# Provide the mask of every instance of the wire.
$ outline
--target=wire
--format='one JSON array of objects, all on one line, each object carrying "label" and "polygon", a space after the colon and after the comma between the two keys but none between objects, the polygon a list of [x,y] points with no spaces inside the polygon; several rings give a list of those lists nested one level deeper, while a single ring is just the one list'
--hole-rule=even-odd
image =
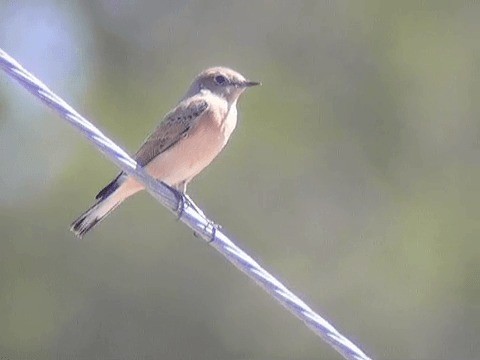
[{"label": "wire", "polygon": [[229,239],[219,227],[209,220],[190,198],[182,204],[182,200],[166,185],[154,179],[123,150],[58,96],[51,91],[47,86],[26,70],[14,59],[0,48],[0,66],[8,75],[16,80],[30,92],[42,101],[78,130],[99,150],[125,172],[134,177],[145,186],[146,190],[172,212],[177,213],[178,209],[182,208],[180,219],[239,269],[245,273],[294,315],[300,319],[312,330],[346,359],[369,360],[370,358],[348,339],[337,331],[333,326],[314,311],[253,259]]}]

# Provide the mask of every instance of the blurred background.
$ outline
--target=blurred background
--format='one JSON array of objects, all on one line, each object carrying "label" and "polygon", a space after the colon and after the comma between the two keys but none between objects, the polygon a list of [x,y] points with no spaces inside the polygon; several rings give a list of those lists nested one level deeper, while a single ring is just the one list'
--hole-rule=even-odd
[{"label": "blurred background", "polygon": [[[480,3],[452,1],[272,1],[114,1],[0,1],[0,46],[132,154],[161,117],[180,99],[195,74],[211,65],[227,65],[264,84],[247,92],[239,102],[239,125],[225,152],[190,185],[190,194],[212,219],[223,225],[227,234],[375,359],[478,359],[480,351],[480,101]],[[0,348],[1,359],[340,359],[339,355],[184,226],[147,194],[135,195],[81,242],[68,231],[70,222],[92,203],[94,195],[119,171],[60,118],[2,73],[0,77]]]}]

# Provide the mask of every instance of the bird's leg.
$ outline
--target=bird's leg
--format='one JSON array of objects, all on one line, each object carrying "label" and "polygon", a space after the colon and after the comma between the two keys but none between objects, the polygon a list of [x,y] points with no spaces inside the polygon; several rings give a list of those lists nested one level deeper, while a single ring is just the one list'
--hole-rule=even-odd
[{"label": "bird's leg", "polygon": [[[203,212],[194,202],[185,191],[186,186],[183,185],[176,187],[170,186],[164,183],[174,193],[178,203],[176,211],[179,220],[180,219],[186,208],[190,207],[194,209],[201,216],[206,219],[207,219],[206,215]],[[177,188],[179,187],[182,189]]]},{"label": "bird's leg", "polygon": [[165,186],[169,188],[170,191],[174,194],[177,201],[177,208],[174,210],[177,214],[177,219],[178,221],[181,217],[186,207],[187,207],[186,200],[182,192],[175,187],[162,182]]},{"label": "bird's leg", "polygon": [[[207,231],[210,227],[211,229],[211,236],[209,242],[215,241],[216,231],[221,228],[221,226],[208,218],[204,213],[193,201],[189,196],[187,193],[183,193],[183,195],[187,201],[188,202],[188,206],[190,206],[200,214],[204,219],[206,223],[203,229],[203,231]],[[197,232],[194,232],[194,236],[197,237],[199,236]]]},{"label": "bird's leg", "polygon": [[180,183],[175,187],[177,191],[177,199],[179,200],[179,204],[177,208],[177,220],[179,220],[187,207],[193,207],[196,211],[198,208],[196,206],[186,193],[187,183],[187,181],[184,181]]},{"label": "bird's leg", "polygon": [[186,206],[192,208],[199,214],[204,218],[208,220],[208,219],[204,213],[194,202],[186,192],[182,193],[182,194],[184,198],[184,204],[188,205]]},{"label": "bird's leg", "polygon": [[[179,220],[184,212],[186,208],[190,207],[193,209],[205,220],[206,224],[203,230],[205,231],[210,228],[211,228],[212,235],[210,241],[214,241],[215,237],[216,230],[222,227],[208,218],[204,213],[195,203],[186,192],[186,184],[182,183],[179,187],[183,190],[179,190],[178,187],[169,187],[177,198],[178,206],[176,210],[177,214],[177,220]],[[195,231],[193,236],[199,236]]]}]

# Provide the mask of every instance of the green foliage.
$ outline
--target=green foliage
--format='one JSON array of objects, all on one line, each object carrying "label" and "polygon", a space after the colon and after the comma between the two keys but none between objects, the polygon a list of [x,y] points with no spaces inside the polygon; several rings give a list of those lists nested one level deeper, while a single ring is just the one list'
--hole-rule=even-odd
[{"label": "green foliage", "polygon": [[[202,2],[67,2],[43,1],[42,14],[50,14],[66,26],[64,31],[48,31],[54,23],[30,16],[40,10],[34,1],[0,1],[0,44],[132,154],[160,118],[177,102],[196,73],[210,65],[229,65],[264,85],[247,92],[239,101],[239,125],[225,152],[189,186],[192,197],[245,248],[375,358],[472,359],[479,355],[480,241],[479,80],[479,5],[450,1],[312,1]],[[0,81],[0,167],[0,341],[0,354],[12,359],[22,358],[298,359],[337,358],[335,353],[186,229],[145,193],[129,200],[80,243],[68,230],[69,222],[89,205],[97,191],[118,172],[115,168],[68,127],[7,79]],[[63,47],[65,38],[74,46]]]}]

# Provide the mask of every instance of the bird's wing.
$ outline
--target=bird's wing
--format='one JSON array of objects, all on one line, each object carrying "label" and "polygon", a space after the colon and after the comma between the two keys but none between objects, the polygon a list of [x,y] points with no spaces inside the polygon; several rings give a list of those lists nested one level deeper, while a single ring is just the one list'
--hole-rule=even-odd
[{"label": "bird's wing", "polygon": [[[139,165],[143,167],[157,156],[176,144],[178,141],[187,136],[190,131],[197,123],[198,118],[208,109],[208,102],[201,98],[195,98],[182,102],[165,116],[164,120],[159,124],[151,135],[150,134],[134,156],[134,158]],[[123,172],[121,172],[118,176],[97,194],[96,199],[101,199],[107,197],[119,187]]]},{"label": "bird's wing", "polygon": [[165,119],[160,123],[154,131],[145,141],[135,155],[134,158],[140,166],[145,166],[157,156],[176,144],[180,140],[188,135],[189,131],[196,125],[198,118],[208,109],[208,103],[203,99],[194,99],[179,104],[176,108],[166,115]]}]

